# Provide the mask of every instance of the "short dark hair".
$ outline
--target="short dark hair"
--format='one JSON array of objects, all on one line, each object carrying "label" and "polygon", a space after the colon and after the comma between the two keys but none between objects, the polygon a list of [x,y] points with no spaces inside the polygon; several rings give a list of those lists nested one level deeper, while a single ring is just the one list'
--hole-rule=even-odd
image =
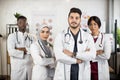
[{"label": "short dark hair", "polygon": [[88,23],[88,27],[89,26],[92,20],[96,22],[97,23],[99,28],[101,27],[101,22],[99,18],[100,17],[95,16],[91,16],[88,20],[87,25]]},{"label": "short dark hair", "polygon": [[78,8],[72,7],[74,8],[71,8],[68,16],[70,16],[71,13],[78,13],[80,16],[81,18],[82,13],[80,9]]},{"label": "short dark hair", "polygon": [[20,16],[17,18],[17,22],[19,19],[23,19],[27,20],[28,19],[24,16]]}]

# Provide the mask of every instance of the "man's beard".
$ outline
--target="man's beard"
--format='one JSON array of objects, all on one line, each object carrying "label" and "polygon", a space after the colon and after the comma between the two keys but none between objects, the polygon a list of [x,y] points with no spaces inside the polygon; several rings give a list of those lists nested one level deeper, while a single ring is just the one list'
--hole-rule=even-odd
[{"label": "man's beard", "polygon": [[26,28],[23,28],[21,29],[18,30],[24,32],[26,31]]},{"label": "man's beard", "polygon": [[71,25],[69,26],[73,29],[75,29],[79,27],[79,23],[77,26],[71,26]]},{"label": "man's beard", "polygon": [[[70,27],[73,29],[74,29],[78,28],[80,24],[75,23],[77,22],[71,22],[73,23],[69,23]],[[77,26],[72,26],[72,24],[75,24]]]}]

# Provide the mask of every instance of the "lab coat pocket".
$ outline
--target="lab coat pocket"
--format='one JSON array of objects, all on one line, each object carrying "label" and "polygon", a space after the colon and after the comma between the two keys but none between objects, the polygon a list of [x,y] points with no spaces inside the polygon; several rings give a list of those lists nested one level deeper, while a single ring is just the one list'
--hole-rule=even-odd
[{"label": "lab coat pocket", "polygon": [[66,49],[72,51],[74,46],[74,45],[72,41],[69,41],[69,43],[64,43],[64,49]]},{"label": "lab coat pocket", "polygon": [[89,45],[88,40],[84,40],[83,43],[78,45],[81,49],[83,51],[84,51],[89,48]]}]

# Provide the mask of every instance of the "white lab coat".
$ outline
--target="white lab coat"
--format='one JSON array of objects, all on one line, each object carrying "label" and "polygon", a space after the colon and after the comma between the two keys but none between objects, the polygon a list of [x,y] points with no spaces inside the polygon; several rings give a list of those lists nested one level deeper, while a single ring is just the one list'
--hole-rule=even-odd
[{"label": "white lab coat", "polygon": [[95,44],[96,48],[96,50],[102,50],[105,52],[103,54],[96,56],[96,59],[92,61],[94,62],[98,62],[98,76],[99,80],[110,80],[109,72],[108,59],[110,58],[111,52],[111,45],[110,38],[104,34],[103,33],[102,47],[99,46],[99,45],[101,42],[102,35],[100,32],[97,40]]},{"label": "white lab coat", "polygon": [[[23,34],[22,32],[18,31],[16,35],[16,32],[13,33],[8,36],[7,44],[8,52],[10,57],[11,67],[11,80],[31,80],[32,64],[33,64],[31,54],[30,56],[30,52],[29,48],[31,44],[35,39],[31,35],[26,32]],[[15,47],[18,48],[26,47],[25,48],[27,49],[27,53],[28,54],[24,55],[24,52],[19,50],[16,50]],[[29,36],[30,40],[27,38],[25,41],[26,36]],[[17,42],[17,38],[18,36],[18,40]],[[32,39],[32,42],[31,41]]]},{"label": "white lab coat", "polygon": [[[49,74],[48,73],[48,68],[45,66],[49,66],[48,65],[52,68],[56,67],[55,66],[54,62],[55,64],[54,58],[49,58],[45,58],[45,54],[41,47],[40,46],[37,40],[36,42],[32,44],[30,50],[31,50],[31,54],[33,59],[34,64],[32,72],[32,80],[53,80],[50,78],[52,77],[53,79],[54,74],[54,70]],[[50,50],[51,48],[52,56],[54,57],[54,55],[51,47],[49,45]],[[51,77],[48,76],[49,75],[51,75]]]},{"label": "white lab coat", "polygon": [[[57,64],[55,72],[54,80],[70,80],[70,72],[71,64],[75,64],[76,63],[76,59],[77,58],[83,60],[83,63],[80,63],[79,66],[79,80],[88,80],[92,79],[90,77],[90,65],[89,61],[95,58],[96,56],[96,52],[95,47],[92,36],[89,34],[85,32],[81,29],[82,41],[84,42],[81,44],[79,43],[80,39],[80,34],[79,32],[77,43],[78,52],[77,52],[76,58],[72,58],[72,57],[69,56],[63,53],[63,50],[64,48],[70,50],[72,52],[73,52],[74,46],[74,40],[71,33],[69,32],[71,36],[70,39],[69,43],[65,43],[65,37],[64,37],[67,32],[67,28],[66,31],[61,32],[63,33],[58,34],[55,40],[54,45],[54,49],[56,60],[57,60]],[[89,52],[85,52],[86,48],[90,48],[90,51]]]}]

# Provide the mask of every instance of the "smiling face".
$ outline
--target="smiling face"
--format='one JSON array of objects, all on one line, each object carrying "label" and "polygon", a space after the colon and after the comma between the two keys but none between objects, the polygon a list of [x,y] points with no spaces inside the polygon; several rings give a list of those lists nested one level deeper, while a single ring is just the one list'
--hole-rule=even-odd
[{"label": "smiling face", "polygon": [[77,13],[70,13],[69,17],[68,18],[68,22],[70,27],[76,29],[78,27],[79,27],[81,20],[80,15]]},{"label": "smiling face", "polygon": [[91,30],[92,34],[98,33],[99,31],[99,27],[97,23],[93,20],[92,20],[89,25],[89,29]]},{"label": "smiling face", "polygon": [[47,40],[50,34],[50,31],[48,27],[43,27],[40,32],[40,38],[43,40]]}]

